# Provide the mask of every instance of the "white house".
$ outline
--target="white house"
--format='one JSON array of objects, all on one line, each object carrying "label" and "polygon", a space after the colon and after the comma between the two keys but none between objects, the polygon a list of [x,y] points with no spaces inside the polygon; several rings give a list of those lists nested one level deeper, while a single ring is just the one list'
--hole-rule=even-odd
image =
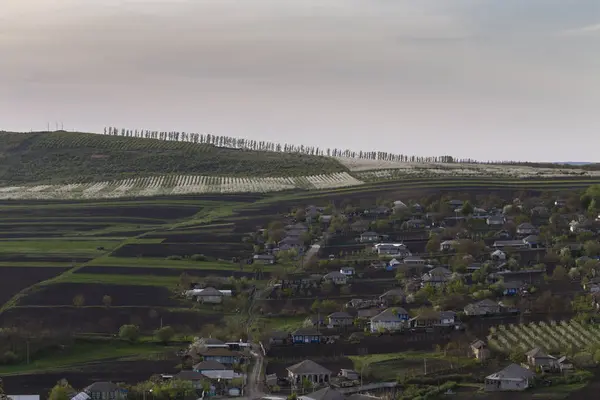
[{"label": "white house", "polygon": [[354,267],[342,267],[339,272],[344,275],[348,277],[350,277],[354,276],[355,272],[355,271]]},{"label": "white house", "polygon": [[447,240],[440,243],[440,251],[449,251],[454,249],[454,248],[458,243],[458,241],[454,240]]},{"label": "white house", "polygon": [[410,256],[411,254],[407,247],[402,243],[379,243],[373,246],[378,255],[401,256]]},{"label": "white house", "polygon": [[408,312],[402,308],[398,307],[392,307],[385,310],[379,314],[371,318],[370,323],[370,330],[374,333],[382,330],[391,331],[397,331],[407,326],[409,319]]}]

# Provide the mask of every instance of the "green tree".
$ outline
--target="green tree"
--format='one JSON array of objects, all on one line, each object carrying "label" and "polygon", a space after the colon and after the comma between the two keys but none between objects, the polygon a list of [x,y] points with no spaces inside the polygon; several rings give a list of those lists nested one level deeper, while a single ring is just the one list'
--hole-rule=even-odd
[{"label": "green tree", "polygon": [[164,344],[167,344],[175,335],[175,330],[170,326],[165,326],[161,328],[160,328],[155,331],[155,336],[158,341]]},{"label": "green tree", "polygon": [[600,243],[597,241],[593,240],[589,240],[584,243],[584,250],[586,255],[590,257],[594,257],[600,255]]},{"label": "green tree", "polygon": [[119,337],[122,339],[127,340],[131,342],[134,342],[139,338],[140,332],[139,326],[131,324],[127,324],[120,327],[119,332]]},{"label": "green tree", "polygon": [[473,214],[474,210],[474,208],[472,204],[468,201],[466,201],[463,205],[461,209],[461,214],[464,216],[468,216]]},{"label": "green tree", "polygon": [[568,279],[568,274],[564,266],[558,265],[560,266],[556,266],[553,272],[552,276],[552,280],[557,281],[564,281]]},{"label": "green tree", "polygon": [[74,395],[75,391],[67,381],[63,379],[56,384],[52,389],[49,395],[48,400],[70,400],[73,395]]}]

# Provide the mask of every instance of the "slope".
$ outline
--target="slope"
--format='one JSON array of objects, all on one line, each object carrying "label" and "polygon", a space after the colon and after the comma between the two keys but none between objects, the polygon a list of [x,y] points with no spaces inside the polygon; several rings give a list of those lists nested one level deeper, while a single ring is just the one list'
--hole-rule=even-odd
[{"label": "slope", "polygon": [[213,145],[140,138],[100,135],[76,132],[49,132],[19,133],[0,132],[0,186],[32,184],[54,184],[107,181],[170,174],[181,174],[236,177],[291,177],[316,175],[349,171],[337,161],[328,157],[288,153],[243,150],[219,147]]}]

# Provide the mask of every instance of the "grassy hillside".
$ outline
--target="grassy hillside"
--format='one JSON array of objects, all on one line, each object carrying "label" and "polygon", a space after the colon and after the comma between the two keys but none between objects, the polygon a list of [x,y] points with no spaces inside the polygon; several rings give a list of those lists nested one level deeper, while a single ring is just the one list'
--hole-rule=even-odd
[{"label": "grassy hillside", "polygon": [[169,174],[186,174],[220,176],[279,177],[315,175],[348,171],[336,160],[327,157],[271,152],[241,150],[217,147],[212,145],[104,135],[60,131],[54,132],[17,133],[0,132],[0,185],[65,183],[113,180]]}]

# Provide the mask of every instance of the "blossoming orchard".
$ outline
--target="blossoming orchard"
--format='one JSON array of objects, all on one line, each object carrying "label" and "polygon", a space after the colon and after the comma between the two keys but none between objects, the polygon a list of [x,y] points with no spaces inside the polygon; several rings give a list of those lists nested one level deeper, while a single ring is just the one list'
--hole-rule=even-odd
[{"label": "blossoming orchard", "polygon": [[273,192],[294,189],[302,189],[306,190],[347,187],[363,184],[363,182],[344,172],[338,173],[310,176],[292,177],[259,177],[255,178],[241,177],[197,176],[188,175],[148,177],[90,183],[77,183],[62,185],[16,186],[0,188],[0,199],[91,199],[152,196],[161,195],[218,193],[258,193]]}]

